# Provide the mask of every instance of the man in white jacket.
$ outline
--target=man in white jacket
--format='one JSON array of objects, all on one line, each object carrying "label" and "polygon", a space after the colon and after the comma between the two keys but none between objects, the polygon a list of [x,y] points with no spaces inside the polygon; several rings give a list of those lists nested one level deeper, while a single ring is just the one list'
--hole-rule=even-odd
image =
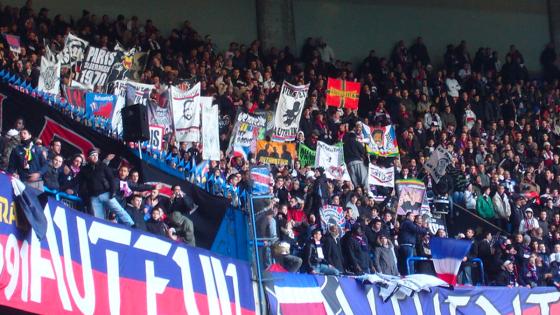
[{"label": "man in white jacket", "polygon": [[511,215],[511,205],[508,198],[507,194],[505,192],[505,186],[500,184],[498,187],[497,191],[494,195],[492,199],[494,206],[495,215],[499,221],[500,227],[505,228],[509,219]]}]

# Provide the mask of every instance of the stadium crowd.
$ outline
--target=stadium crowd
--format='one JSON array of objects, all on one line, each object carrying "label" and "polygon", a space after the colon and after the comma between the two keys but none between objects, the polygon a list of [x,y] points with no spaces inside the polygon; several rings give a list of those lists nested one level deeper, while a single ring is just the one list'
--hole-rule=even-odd
[{"label": "stadium crowd", "polygon": [[[117,42],[126,47],[136,46],[150,52],[148,64],[142,76],[142,82],[156,85],[157,89],[186,80],[201,83],[202,95],[215,97],[220,109],[220,146],[223,158],[211,164],[205,187],[213,194],[229,198],[235,206],[243,207],[246,194],[251,189],[249,167],[255,159],[231,158],[225,155],[237,113],[258,110],[274,110],[283,80],[295,84],[311,84],[301,121],[297,141],[315,150],[318,140],[331,144],[344,142],[344,160],[349,165],[352,181],[335,181],[327,179],[322,168],[302,167],[297,160],[290,166],[271,166],[274,178],[272,203],[258,221],[259,234],[275,243],[273,257],[290,270],[330,274],[379,272],[395,275],[407,274],[406,259],[411,256],[431,257],[429,242],[432,236],[425,221],[411,212],[398,217],[389,198],[382,202],[374,200],[374,195],[393,196],[392,189],[377,187],[373,192],[364,181],[363,167],[370,163],[395,168],[398,178],[418,178],[424,181],[429,192],[452,201],[447,224],[452,225],[460,207],[479,215],[506,232],[498,236],[474,226],[458,236],[474,243],[462,267],[460,284],[475,284],[477,262],[471,260],[478,257],[484,264],[487,284],[510,286],[560,286],[560,90],[554,45],[548,44],[541,54],[542,74],[530,76],[521,52],[512,44],[503,58],[493,48],[481,47],[473,55],[466,41],[448,45],[442,65],[434,66],[421,36],[410,45],[400,40],[389,57],[377,56],[373,49],[359,66],[337,59],[333,50],[322,38],[308,38],[299,55],[288,47],[264,49],[258,39],[247,45],[234,42],[220,51],[209,35],[203,36],[187,21],[165,38],[152,21],[119,15],[115,20],[106,15],[99,17],[85,10],[78,20],[66,21],[60,14],[51,19],[47,8],[36,11],[28,0],[22,8],[6,6],[0,9],[0,31],[20,36],[22,43],[21,53],[13,54],[5,41],[0,52],[0,68],[8,70],[36,87],[41,57],[47,43],[52,51],[60,51],[69,32],[89,41],[94,46],[109,49]],[[84,155],[62,156],[61,141],[43,144],[26,130],[24,120],[19,120],[3,135],[1,168],[46,191],[63,191],[89,201],[89,213],[195,245],[193,229],[205,229],[194,225],[187,217],[193,201],[175,185],[170,198],[158,194],[161,187],[142,184],[138,171],[125,164],[114,170],[107,166],[113,156],[107,151],[105,161],[100,161],[100,152],[95,149]],[[364,127],[358,120],[371,127],[392,124],[396,130],[401,157],[385,158],[368,155],[355,132]],[[362,87],[357,111],[325,106],[327,77],[360,82]],[[439,144],[451,152],[454,162],[436,184],[422,166]],[[323,204],[338,205],[346,211],[343,231],[333,226],[321,230],[319,209]],[[167,151],[185,161],[201,161],[200,145],[189,143],[176,143],[172,137],[167,139]],[[434,273],[431,264],[423,262],[416,265],[416,272]],[[63,74],[62,84],[70,85],[74,70]],[[436,236],[448,237],[442,228]]]}]

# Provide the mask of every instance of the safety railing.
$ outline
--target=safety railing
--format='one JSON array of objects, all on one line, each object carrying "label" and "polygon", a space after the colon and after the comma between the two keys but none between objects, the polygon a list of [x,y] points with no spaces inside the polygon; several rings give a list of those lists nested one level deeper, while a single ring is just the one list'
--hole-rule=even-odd
[{"label": "safety railing", "polygon": [[77,196],[68,194],[64,192],[56,190],[53,190],[46,187],[44,187],[44,192],[52,196],[58,201],[62,202],[63,203],[67,206],[74,209],[81,211],[83,210],[83,200]]},{"label": "safety railing", "polygon": [[[432,262],[432,259],[425,257],[416,256],[412,256],[408,258],[407,259],[406,265],[407,269],[407,274],[413,274],[414,272],[414,264],[419,261],[428,261]],[[473,263],[477,263],[480,267],[480,274],[481,284],[484,285],[485,283],[485,278],[484,265],[481,259],[477,258],[473,258],[475,259],[470,259],[466,262]]]}]

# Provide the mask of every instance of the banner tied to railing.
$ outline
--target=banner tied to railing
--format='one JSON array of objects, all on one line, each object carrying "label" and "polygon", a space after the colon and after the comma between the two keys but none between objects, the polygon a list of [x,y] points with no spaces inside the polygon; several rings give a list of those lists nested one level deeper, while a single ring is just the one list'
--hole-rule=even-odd
[{"label": "banner tied to railing", "polygon": [[206,250],[191,247],[159,237],[149,235],[78,212],[53,199],[49,199],[44,209],[48,224],[46,238],[40,242],[32,231],[23,232],[16,227],[12,188],[8,175],[0,174],[0,288],[0,304],[26,311],[47,314],[79,313],[90,314],[255,314],[255,304],[250,269],[247,263],[216,255]]}]

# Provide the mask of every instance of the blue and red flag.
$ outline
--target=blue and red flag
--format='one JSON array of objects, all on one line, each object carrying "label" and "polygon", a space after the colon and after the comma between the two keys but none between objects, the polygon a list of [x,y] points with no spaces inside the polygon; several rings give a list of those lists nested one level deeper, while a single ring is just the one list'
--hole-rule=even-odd
[{"label": "blue and red flag", "polygon": [[436,237],[431,239],[430,244],[433,262],[436,273],[437,276],[441,279],[452,285],[455,285],[457,281],[457,276],[462,260],[468,253],[472,244],[470,241],[453,239],[454,238],[442,238]]},{"label": "blue and red flag", "polygon": [[265,195],[270,193],[270,187],[272,183],[272,178],[270,170],[268,167],[255,167],[251,169],[251,179],[253,183],[253,189],[252,193],[255,195]]}]

